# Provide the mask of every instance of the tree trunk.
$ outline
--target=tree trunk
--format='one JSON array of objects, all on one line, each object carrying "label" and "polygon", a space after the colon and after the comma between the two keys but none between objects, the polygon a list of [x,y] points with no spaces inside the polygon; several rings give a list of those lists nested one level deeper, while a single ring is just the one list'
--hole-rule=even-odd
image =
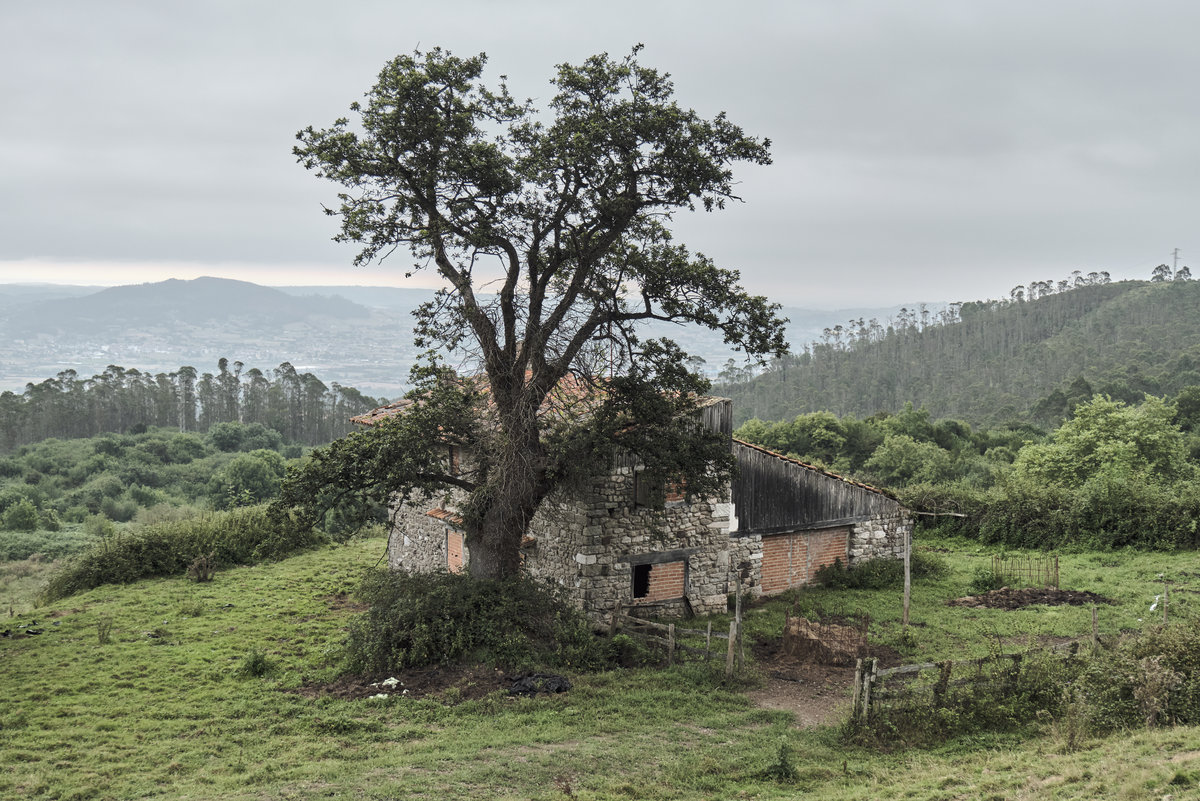
[{"label": "tree trunk", "polygon": [[499,463],[493,469],[490,486],[483,490],[488,494],[485,506],[479,509],[477,531],[468,519],[466,528],[470,575],[475,578],[504,578],[518,574],[521,566],[520,545],[532,518],[549,491],[544,472],[537,466],[543,463],[541,447],[535,432],[532,436],[507,438],[512,444],[503,450]]}]

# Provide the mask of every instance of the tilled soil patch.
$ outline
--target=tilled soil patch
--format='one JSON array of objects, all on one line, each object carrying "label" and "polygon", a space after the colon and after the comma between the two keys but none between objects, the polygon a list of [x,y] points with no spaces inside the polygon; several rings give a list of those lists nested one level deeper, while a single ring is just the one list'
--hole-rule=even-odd
[{"label": "tilled soil patch", "polygon": [[1011,588],[1005,587],[978,595],[962,597],[948,601],[947,605],[976,608],[987,608],[1013,610],[1033,605],[1071,605],[1112,604],[1111,600],[1095,593],[1084,591],[1065,590],[1053,588]]}]

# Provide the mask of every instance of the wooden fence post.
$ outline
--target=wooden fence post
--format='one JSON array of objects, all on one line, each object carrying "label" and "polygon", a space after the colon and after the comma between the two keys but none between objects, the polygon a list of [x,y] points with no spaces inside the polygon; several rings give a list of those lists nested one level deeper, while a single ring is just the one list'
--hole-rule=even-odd
[{"label": "wooden fence post", "polygon": [[876,658],[868,658],[864,664],[864,673],[862,681],[861,706],[861,717],[864,722],[870,720],[870,712],[874,685],[877,679],[878,666]]},{"label": "wooden fence post", "polygon": [[711,652],[712,628],[712,623],[713,622],[709,621],[707,626],[706,641],[706,652]]},{"label": "wooden fence post", "polygon": [[863,663],[863,659],[859,658],[856,662],[852,701],[851,715],[852,721],[857,721],[861,719],[860,705],[862,692],[862,685],[864,676]]},{"label": "wooden fence post", "polygon": [[725,676],[727,680],[732,677],[734,671],[735,653],[735,641],[737,633],[737,621],[730,621],[729,635],[726,659]]},{"label": "wooden fence post", "polygon": [[676,643],[675,630],[675,623],[668,624],[668,666],[672,666],[674,663],[674,656]]},{"label": "wooden fence post", "polygon": [[1098,618],[1097,607],[1094,603],[1091,607],[1092,631],[1092,647],[1094,651],[1098,646]]},{"label": "wooden fence post", "polygon": [[610,621],[609,634],[610,638],[614,636],[619,629],[619,619],[621,612],[621,603],[618,601],[614,607],[612,612],[612,616]]},{"label": "wooden fence post", "polygon": [[902,630],[906,632],[909,624],[911,592],[911,526],[906,527],[904,539],[904,554],[903,552],[904,568],[903,609]]}]

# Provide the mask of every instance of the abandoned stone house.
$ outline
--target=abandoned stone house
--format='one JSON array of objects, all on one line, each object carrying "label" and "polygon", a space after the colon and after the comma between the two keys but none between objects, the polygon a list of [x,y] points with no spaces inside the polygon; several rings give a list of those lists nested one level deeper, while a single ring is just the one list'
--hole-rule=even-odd
[{"label": "abandoned stone house", "polygon": [[[732,402],[726,398],[704,398],[699,406],[703,424],[726,435],[740,468],[725,497],[687,500],[648,478],[636,463],[617,461],[612,470],[594,479],[585,491],[553,495],[543,503],[521,544],[523,567],[531,575],[561,584],[580,609],[599,618],[618,605],[647,607],[661,615],[705,614],[724,611],[735,584],[733,571],[740,570],[751,593],[772,594],[812,581],[818,568],[838,560],[851,565],[867,559],[901,557],[906,534],[911,531],[911,516],[898,502],[880,490],[732,438]],[[469,564],[469,546],[450,498],[394,506],[387,550],[392,569],[461,571]],[[401,403],[354,418],[359,424],[372,425],[391,414],[402,413]]]}]

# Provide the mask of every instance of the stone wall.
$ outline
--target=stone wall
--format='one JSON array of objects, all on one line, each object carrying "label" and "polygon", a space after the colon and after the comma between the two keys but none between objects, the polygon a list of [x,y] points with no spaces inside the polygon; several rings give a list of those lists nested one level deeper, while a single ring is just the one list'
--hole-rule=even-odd
[{"label": "stone wall", "polygon": [[[531,574],[562,584],[581,608],[596,617],[609,613],[618,602],[624,607],[643,606],[657,614],[710,613],[725,610],[730,548],[727,505],[703,500],[669,502],[659,510],[635,504],[635,470],[623,466],[610,475],[594,481],[585,492],[548,499],[529,528],[537,543],[526,549],[526,567]],[[683,594],[676,598],[661,598],[661,586],[641,600],[633,596],[634,567],[666,563],[684,562]],[[723,506],[724,517],[716,513]]]},{"label": "stone wall", "polygon": [[913,520],[910,514],[903,510],[890,513],[877,515],[856,524],[851,528],[849,548],[849,564],[854,565],[861,561],[881,558],[899,559],[903,558],[905,535],[911,535],[913,527]]},{"label": "stone wall", "polygon": [[[706,614],[725,610],[730,577],[729,504],[701,500],[670,502],[657,509],[635,504],[635,470],[621,466],[610,475],[595,480],[583,491],[557,493],[546,499],[531,524],[522,552],[525,568],[533,576],[561,585],[579,608],[600,619],[620,603],[623,607],[640,606],[655,614]],[[433,500],[393,508],[393,528],[389,542],[389,566],[420,572],[448,568],[447,529],[457,529],[451,512],[429,514]],[[679,586],[676,582],[660,585],[644,599],[633,598],[634,566],[683,562],[683,592],[678,597],[664,598],[662,586]]]},{"label": "stone wall", "polygon": [[[760,535],[730,536],[730,503],[696,499],[691,502],[669,502],[662,508],[649,508],[635,503],[635,470],[623,466],[579,491],[558,493],[546,499],[531,524],[522,552],[525,568],[531,575],[562,586],[576,607],[601,620],[618,604],[658,615],[716,613],[726,610],[727,597],[734,589],[732,571],[745,562],[749,567],[744,589],[755,596],[763,592],[764,538]],[[461,530],[453,511],[453,494],[441,499],[427,500],[393,509],[393,528],[389,541],[389,566],[414,571],[448,569],[447,532]],[[912,530],[912,517],[902,511],[878,515],[849,526],[848,560],[851,565],[875,558],[902,558],[905,533]],[[659,578],[672,574],[670,582],[657,582],[644,598],[634,598],[634,569],[648,565],[663,565]],[[674,576],[675,563],[683,563],[682,594],[670,598],[679,583]],[[463,548],[464,561],[469,560],[469,541]],[[810,580],[811,571],[798,579]]]},{"label": "stone wall", "polygon": [[[389,535],[388,552],[388,563],[391,570],[402,569],[412,572],[427,572],[450,569],[447,547],[447,535],[450,530],[460,531],[453,513],[435,500],[424,499],[401,505],[394,505],[391,510],[392,527]],[[469,544],[463,543],[462,558],[464,565],[469,561]],[[439,510],[434,512],[435,516],[428,513],[434,510]]]}]

